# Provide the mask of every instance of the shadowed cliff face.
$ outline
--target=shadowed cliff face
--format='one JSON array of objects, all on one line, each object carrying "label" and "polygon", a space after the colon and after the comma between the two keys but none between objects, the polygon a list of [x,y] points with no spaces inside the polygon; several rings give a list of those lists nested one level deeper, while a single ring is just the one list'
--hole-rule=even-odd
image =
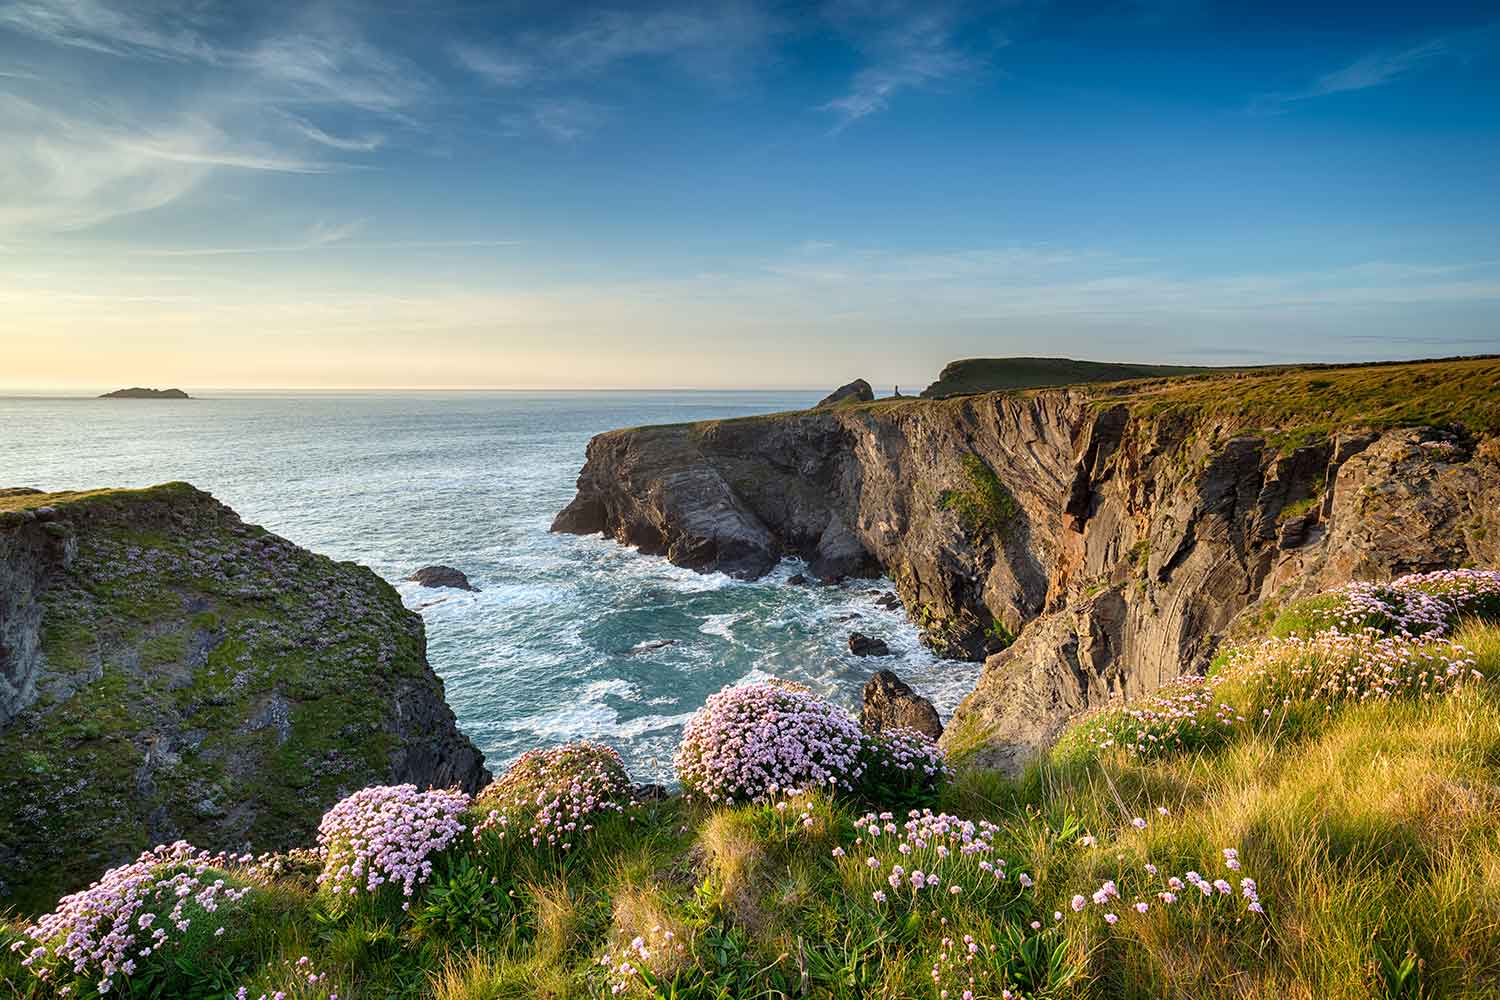
[{"label": "shadowed cliff face", "polygon": [[553,530],[606,534],[686,566],[750,577],[764,573],[785,553],[804,557],[824,580],[883,572],[893,579],[910,616],[940,653],[987,660],[981,682],[957,712],[945,739],[984,740],[988,763],[1010,768],[1054,738],[1069,717],[1116,697],[1134,696],[1186,672],[1202,672],[1237,615],[1353,579],[1381,579],[1407,572],[1500,561],[1500,447],[1431,429],[1357,430],[1297,436],[1243,433],[1232,419],[1171,409],[1155,412],[1078,388],[941,400],[893,400],[849,408],[600,434],[590,444],[576,499],[557,517]]},{"label": "shadowed cliff face", "polygon": [[458,732],[440,682],[426,661],[423,624],[390,586],[366,568],[315,555],[238,518],[229,508],[183,483],[146,489],[46,496],[0,492],[0,769],[6,776],[0,803],[0,901],[43,905],[150,846],[182,837],[209,849],[278,849],[308,843],[324,810],[347,793],[370,784],[401,782],[477,789],[489,779],[479,752]]}]

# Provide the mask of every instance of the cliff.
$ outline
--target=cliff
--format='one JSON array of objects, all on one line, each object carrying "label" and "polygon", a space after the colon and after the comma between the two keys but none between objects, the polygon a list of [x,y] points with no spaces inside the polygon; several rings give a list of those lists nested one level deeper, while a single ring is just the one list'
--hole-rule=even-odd
[{"label": "cliff", "polygon": [[440,682],[426,661],[423,622],[403,606],[395,590],[366,568],[317,556],[242,520],[207,494],[178,482],[147,489],[55,494],[0,490],[0,771],[7,779],[0,805],[0,903],[46,902],[145,848],[181,837],[213,849],[280,849],[308,842],[323,811],[345,794],[372,783],[399,782],[478,789],[488,778],[480,753],[457,730]]},{"label": "cliff", "polygon": [[604,534],[691,567],[754,578],[787,553],[805,557],[824,580],[885,572],[932,646],[946,655],[986,659],[982,679],[955,716],[946,739],[982,741],[988,763],[1010,767],[1053,739],[1069,716],[1111,700],[1146,693],[1182,673],[1203,671],[1235,619],[1344,581],[1500,560],[1500,360],[1462,359],[1443,362],[1252,372],[924,400],[901,399],[763,417],[608,432],[591,440],[575,499],[557,518],[553,530]]}]

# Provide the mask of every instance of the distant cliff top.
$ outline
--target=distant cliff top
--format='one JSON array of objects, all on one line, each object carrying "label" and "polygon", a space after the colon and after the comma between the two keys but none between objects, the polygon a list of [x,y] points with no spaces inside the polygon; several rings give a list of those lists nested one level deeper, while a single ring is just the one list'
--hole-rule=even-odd
[{"label": "distant cliff top", "polygon": [[1004,358],[956,360],[945,366],[938,379],[920,394],[928,399],[1000,390],[1055,387],[1087,383],[1110,382],[1134,379],[1234,371],[1226,368],[1093,362],[1062,358],[1011,357]]},{"label": "distant cliff top", "polygon": [[117,390],[103,394],[97,398],[138,399],[188,399],[193,398],[178,388],[158,389],[139,387],[132,387]]}]

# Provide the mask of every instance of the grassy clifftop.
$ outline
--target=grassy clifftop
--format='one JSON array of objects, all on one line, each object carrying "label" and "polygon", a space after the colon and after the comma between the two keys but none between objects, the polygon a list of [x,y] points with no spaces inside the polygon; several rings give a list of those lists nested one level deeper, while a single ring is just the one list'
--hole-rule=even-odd
[{"label": "grassy clifftop", "polygon": [[1198,422],[1211,421],[1239,428],[1296,431],[1305,436],[1320,436],[1347,427],[1387,428],[1417,426],[1462,426],[1474,434],[1500,434],[1500,358],[1486,357],[1338,367],[1236,372],[1190,379],[1133,383],[1089,389],[1099,400],[1124,402],[1139,414],[1159,416],[1177,416]]}]

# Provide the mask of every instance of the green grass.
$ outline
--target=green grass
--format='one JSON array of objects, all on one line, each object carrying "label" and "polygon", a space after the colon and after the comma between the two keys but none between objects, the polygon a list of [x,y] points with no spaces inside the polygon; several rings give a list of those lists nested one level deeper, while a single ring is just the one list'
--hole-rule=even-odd
[{"label": "green grass", "polygon": [[[600,958],[617,963],[638,935],[654,955],[625,994],[638,997],[938,997],[931,970],[965,933],[977,940],[979,981],[1029,986],[1031,996],[1062,998],[1232,997],[1356,1000],[1493,997],[1500,975],[1500,779],[1500,626],[1472,620],[1457,631],[1484,678],[1443,697],[1345,704],[1301,727],[1255,727],[1233,740],[1144,761],[1116,752],[1048,755],[1017,779],[967,768],[943,789],[937,808],[998,824],[993,857],[1035,879],[1036,890],[975,878],[955,860],[942,869],[963,894],[931,893],[924,904],[874,903],[865,856],[873,851],[889,866],[902,860],[888,840],[853,846],[863,804],[812,794],[783,811],[769,806],[714,808],[669,798],[605,820],[567,855],[494,840],[449,851],[409,913],[391,897],[333,910],[315,888],[316,861],[299,857],[257,894],[223,940],[198,943],[171,974],[180,995],[223,996],[243,982],[252,995],[288,987],[293,963],[304,954],[341,997],[495,998],[608,996],[612,979]],[[1264,918],[1216,896],[1127,913],[1130,898],[1153,898],[1147,862],[1170,871],[1257,879]],[[1069,898],[1093,893],[1108,878],[1128,901],[1112,927],[1093,905],[1073,916]],[[46,996],[6,952],[0,952],[0,978],[18,996]],[[1222,848],[1238,850],[1243,873],[1226,872]]]},{"label": "green grass", "polygon": [[939,507],[956,512],[968,531],[1005,538],[1021,512],[1014,497],[986,462],[970,452],[962,457],[966,485],[956,489],[945,490],[939,496]]},{"label": "green grass", "polygon": [[1386,428],[1416,426],[1462,426],[1475,435],[1500,433],[1500,358],[1481,358],[1244,372],[1148,384],[1111,387],[1105,400],[1126,403],[1139,415],[1188,417],[1199,424],[1216,424],[1221,432],[1270,431],[1273,444],[1290,447],[1313,443],[1348,427]]}]

